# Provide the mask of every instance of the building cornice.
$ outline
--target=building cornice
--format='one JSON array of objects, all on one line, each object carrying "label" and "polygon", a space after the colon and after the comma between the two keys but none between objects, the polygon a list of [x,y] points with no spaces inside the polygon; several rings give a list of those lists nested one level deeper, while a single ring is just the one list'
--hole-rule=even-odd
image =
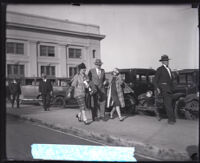
[{"label": "building cornice", "polygon": [[43,19],[50,20],[63,23],[77,24],[78,25],[91,26],[96,28],[100,28],[98,27],[100,26],[92,24],[84,23],[77,22],[66,19],[65,20],[53,18],[49,17],[36,15],[32,14],[23,13],[11,11],[7,11],[8,14],[18,15],[23,16],[27,16],[25,17],[30,16],[28,17],[37,18],[35,19],[39,18]]},{"label": "building cornice", "polygon": [[97,34],[88,33],[84,32],[79,32],[67,30],[63,30],[54,28],[43,27],[31,25],[18,23],[8,22],[7,21],[6,27],[7,25],[7,29],[12,29],[26,31],[40,32],[40,33],[42,32],[50,34],[64,35],[68,35],[69,37],[69,35],[73,37],[80,37],[90,39],[90,38],[92,39],[101,40],[105,38],[105,35]]}]

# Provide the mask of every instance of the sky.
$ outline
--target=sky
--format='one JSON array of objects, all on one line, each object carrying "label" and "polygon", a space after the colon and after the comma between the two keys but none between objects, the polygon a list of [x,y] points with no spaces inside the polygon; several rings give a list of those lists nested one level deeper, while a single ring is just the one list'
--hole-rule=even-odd
[{"label": "sky", "polygon": [[191,5],[83,5],[79,6],[67,5],[7,5],[7,11],[12,11],[42,16],[64,20],[67,19],[71,21],[79,22],[88,24],[92,24],[100,26],[100,33],[106,36],[101,42],[101,58],[104,63],[102,67],[107,71],[111,71],[114,67],[123,68],[153,68],[155,69],[160,66],[159,60],[163,54],[167,54],[170,58],[170,67],[174,69],[195,68],[199,68],[199,55],[198,20],[198,8],[191,8]]}]

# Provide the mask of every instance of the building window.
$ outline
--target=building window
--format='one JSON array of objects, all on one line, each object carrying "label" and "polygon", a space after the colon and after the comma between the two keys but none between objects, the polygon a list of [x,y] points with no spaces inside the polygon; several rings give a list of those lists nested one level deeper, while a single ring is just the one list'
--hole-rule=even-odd
[{"label": "building window", "polygon": [[44,73],[48,76],[56,77],[55,76],[55,66],[41,66],[41,74]]},{"label": "building window", "polygon": [[24,65],[9,64],[7,66],[7,72],[8,76],[18,76],[23,77],[24,75]]},{"label": "building window", "polygon": [[92,50],[93,59],[94,58],[96,57],[96,50]]},{"label": "building window", "polygon": [[82,55],[82,53],[81,49],[75,48],[69,48],[69,58],[80,59],[81,59]]},{"label": "building window", "polygon": [[69,77],[73,77],[77,72],[77,67],[69,67]]},{"label": "building window", "polygon": [[6,44],[6,53],[19,55],[23,55],[24,53],[24,44],[22,43],[8,42]]},{"label": "building window", "polygon": [[54,46],[50,46],[40,45],[40,56],[53,57],[55,56],[55,47]]}]

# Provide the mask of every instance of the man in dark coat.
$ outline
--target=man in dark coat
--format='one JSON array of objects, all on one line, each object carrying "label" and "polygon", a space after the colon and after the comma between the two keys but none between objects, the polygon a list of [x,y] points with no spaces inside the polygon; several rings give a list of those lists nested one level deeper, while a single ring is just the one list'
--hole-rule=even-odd
[{"label": "man in dark coat", "polygon": [[9,85],[10,85],[9,81],[6,81],[6,102],[10,102],[11,104],[11,97]]},{"label": "man in dark coat", "polygon": [[172,104],[173,86],[173,77],[170,68],[168,67],[169,63],[169,59],[167,55],[162,55],[164,56],[161,56],[160,62],[162,62],[162,66],[160,66],[157,70],[154,80],[154,84],[158,94],[162,93],[160,94],[163,96],[164,104],[167,114],[168,118],[168,122],[169,124],[173,124],[177,121],[176,120]]},{"label": "man in dark coat", "polygon": [[39,91],[42,97],[43,103],[43,107],[45,111],[49,111],[50,103],[50,99],[53,92],[53,88],[51,83],[50,80],[49,81],[46,77],[46,74],[42,73],[42,79],[39,84]]},{"label": "man in dark coat", "polygon": [[[94,107],[91,107],[92,115],[92,117],[93,121],[97,120],[97,118],[102,118],[100,119],[105,120],[105,114],[106,96],[106,92],[105,87],[106,81],[105,74],[105,70],[101,68],[102,64],[103,64],[100,59],[96,59],[95,64],[96,68],[90,69],[88,73],[89,80],[93,82],[97,89],[97,91],[93,96]],[[99,117],[97,111],[101,112],[100,113]]]},{"label": "man in dark coat", "polygon": [[21,89],[19,81],[18,83],[16,79],[12,79],[14,80],[10,83],[9,87],[9,91],[11,96],[11,101],[12,107],[13,109],[15,101],[16,99],[17,107],[18,109],[19,107],[19,97],[21,93]]}]

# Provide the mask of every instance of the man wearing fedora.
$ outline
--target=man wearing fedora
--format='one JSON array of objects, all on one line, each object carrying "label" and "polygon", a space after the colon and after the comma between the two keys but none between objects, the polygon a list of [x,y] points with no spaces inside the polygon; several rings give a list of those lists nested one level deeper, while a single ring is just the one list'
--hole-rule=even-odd
[{"label": "man wearing fedora", "polygon": [[[176,120],[172,104],[173,82],[173,77],[170,68],[168,67],[170,58],[166,55],[163,55],[159,61],[162,63],[162,67],[161,65],[157,70],[154,80],[155,90],[156,88],[157,93],[162,95],[163,96],[164,104],[168,118],[168,122],[169,124],[173,124],[177,121]],[[160,120],[161,120],[161,118],[157,119]]]},{"label": "man wearing fedora", "polygon": [[[101,60],[100,59],[96,59],[94,64],[95,64],[96,67],[92,69],[89,70],[88,75],[89,79],[93,82],[97,89],[97,92],[93,95],[94,107],[91,107],[92,115],[93,122],[94,121],[98,119],[98,118],[102,118],[100,119],[105,120],[105,112],[106,96],[105,83],[106,85],[105,70],[101,68],[102,64],[103,64]],[[98,117],[98,112],[100,112],[100,114]]]}]

